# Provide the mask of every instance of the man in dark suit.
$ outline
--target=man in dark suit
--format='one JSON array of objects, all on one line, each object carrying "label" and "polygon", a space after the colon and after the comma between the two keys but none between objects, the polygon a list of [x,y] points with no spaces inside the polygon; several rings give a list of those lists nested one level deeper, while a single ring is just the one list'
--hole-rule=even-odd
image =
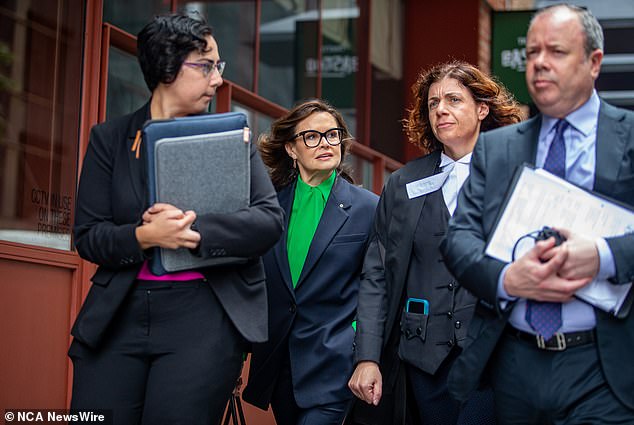
[{"label": "man in dark suit", "polygon": [[[516,167],[524,162],[532,163],[587,189],[609,196],[630,206],[634,205],[634,114],[608,105],[598,98],[594,85],[601,66],[603,37],[600,25],[589,11],[570,5],[557,5],[538,11],[531,21],[527,36],[526,57],[526,78],[530,94],[542,114],[526,122],[482,134],[474,151],[469,178],[463,187],[457,209],[441,247],[449,268],[460,282],[480,299],[469,332],[469,342],[451,371],[448,384],[453,395],[461,401],[487,376],[494,387],[498,420],[502,424],[616,423],[631,424],[634,420],[634,315],[619,319],[573,297],[574,292],[595,279],[608,279],[617,284],[629,283],[634,278],[634,235],[592,240],[562,229],[567,241],[557,247],[553,238],[538,243],[527,253],[509,265],[484,255],[486,241],[491,234],[509,181]],[[537,321],[542,313],[548,314],[551,320]]]}]

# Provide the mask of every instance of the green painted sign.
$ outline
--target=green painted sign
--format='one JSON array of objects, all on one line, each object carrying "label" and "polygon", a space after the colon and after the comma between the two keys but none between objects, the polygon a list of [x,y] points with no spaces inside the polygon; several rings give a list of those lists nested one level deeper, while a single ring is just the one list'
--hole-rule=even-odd
[{"label": "green painted sign", "polygon": [[526,104],[531,102],[525,82],[526,50],[526,34],[533,11],[493,12],[492,19],[492,72],[514,95],[519,102]]}]

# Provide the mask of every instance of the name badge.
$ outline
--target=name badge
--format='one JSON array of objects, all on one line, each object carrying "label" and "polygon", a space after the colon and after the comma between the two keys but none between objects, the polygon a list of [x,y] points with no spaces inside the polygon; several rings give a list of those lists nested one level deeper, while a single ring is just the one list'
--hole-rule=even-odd
[{"label": "name badge", "polygon": [[437,174],[418,180],[406,184],[406,188],[409,199],[413,199],[422,196],[440,189],[453,169],[453,164],[441,173]]}]

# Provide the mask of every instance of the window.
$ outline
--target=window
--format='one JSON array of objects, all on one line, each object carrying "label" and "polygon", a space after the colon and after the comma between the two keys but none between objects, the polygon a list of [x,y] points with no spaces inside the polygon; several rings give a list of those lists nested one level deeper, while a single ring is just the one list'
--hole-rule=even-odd
[{"label": "window", "polygon": [[316,63],[318,43],[317,36],[319,27],[317,1],[300,0],[294,2],[275,0],[263,0],[262,5],[260,27],[260,42],[258,94],[263,97],[284,107],[289,108],[299,99],[318,96],[317,83]]},{"label": "window", "polygon": [[322,0],[322,28],[321,51],[321,97],[333,104],[343,115],[349,128],[356,129],[356,100],[357,73],[359,69],[359,63],[357,37],[357,26],[360,12],[355,0]]},{"label": "window", "polygon": [[213,29],[213,35],[218,44],[221,58],[228,63],[223,77],[249,90],[254,91],[254,71],[255,23],[256,3],[252,0],[231,0],[233,1],[207,2],[189,2],[179,3],[179,8],[189,11],[197,10],[206,19]]},{"label": "window", "polygon": [[109,54],[109,58],[107,96],[106,119],[111,119],[115,117],[130,113],[138,109],[147,102],[151,94],[146,85],[136,56],[110,45]]},{"label": "window", "polygon": [[170,12],[170,0],[104,0],[103,15],[103,22],[107,22],[135,36],[154,16],[164,14]]},{"label": "window", "polygon": [[0,182],[0,240],[9,241],[69,250],[75,195],[77,150],[80,108],[82,45],[84,26],[84,2],[80,0],[62,0],[54,2],[25,2],[5,1],[0,9]]}]

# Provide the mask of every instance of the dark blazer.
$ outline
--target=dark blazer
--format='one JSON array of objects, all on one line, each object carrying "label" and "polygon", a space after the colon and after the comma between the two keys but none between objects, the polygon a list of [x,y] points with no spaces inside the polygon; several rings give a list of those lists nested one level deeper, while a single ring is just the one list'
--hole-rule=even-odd
[{"label": "dark blazer", "polygon": [[[385,393],[397,390],[394,387],[400,369],[398,365],[399,360],[396,347],[399,343],[401,330],[398,324],[404,304],[408,273],[414,254],[414,239],[424,207],[431,197],[431,193],[409,200],[405,184],[434,175],[440,162],[440,150],[408,163],[390,177],[380,199],[373,231],[366,255],[359,294],[358,329],[355,340],[355,363],[368,360],[376,362],[381,366]],[[446,281],[442,287],[433,281],[433,289],[428,297],[431,301],[431,309],[437,312],[429,318],[432,326],[427,328],[444,336],[447,332],[444,327],[449,326],[455,333],[456,340],[461,341],[466,337],[466,326],[454,329],[454,321],[448,321],[444,314],[440,318],[437,313],[440,308],[453,308],[451,295],[458,290],[451,281]],[[419,352],[423,358],[416,364],[432,374],[451,349],[447,344],[435,344],[427,343]],[[465,291],[458,291],[454,303],[462,309],[459,313],[466,316],[461,321],[466,322],[470,319],[475,301],[472,295]],[[426,237],[435,238],[440,243],[446,223],[425,223],[430,226]],[[443,202],[442,197],[438,197],[435,202]]]},{"label": "dark blazer", "polygon": [[[264,256],[269,304],[269,341],[263,344],[254,344],[248,384],[243,394],[245,400],[263,409],[268,407],[276,379],[285,358],[289,353],[294,392],[298,406],[304,408],[341,401],[352,398],[347,382],[352,373],[352,353],[354,333],[352,326],[357,306],[357,295],[362,262],[378,198],[375,194],[355,186],[338,176],[335,181],[310,247],[297,286],[293,289],[288,260],[286,230],[274,248]],[[290,216],[295,192],[295,183],[279,191],[279,203],[286,212],[287,225]]]},{"label": "dark blazer", "polygon": [[[355,340],[355,362],[370,360],[381,364],[382,368],[391,367],[380,360],[383,348],[389,339],[389,333],[395,329],[394,325],[401,311],[408,268],[412,254],[414,235],[427,195],[409,200],[405,187],[408,183],[433,175],[440,160],[440,151],[435,151],[429,155],[413,160],[391,175],[384,189],[378,206],[374,225],[365,260],[362,278],[363,282],[359,294],[358,328]],[[385,300],[385,304],[377,304],[377,300]],[[389,378],[384,375],[384,381]]]},{"label": "dark blazer", "polygon": [[[540,116],[525,122],[481,134],[473,153],[470,175],[462,189],[456,214],[452,218],[447,236],[441,246],[449,267],[460,282],[474,293],[480,300],[469,330],[468,345],[455,363],[450,376],[449,385],[454,397],[465,401],[469,392],[476,388],[507,322],[508,315],[514,304],[510,303],[505,312],[501,310],[496,295],[498,277],[505,263],[484,255],[484,248],[503,200],[507,185],[516,167],[524,162],[535,163],[541,120]],[[594,190],[634,207],[634,113],[611,106],[602,101],[598,120]],[[634,408],[634,363],[631,358],[634,351],[634,314],[621,321],[600,310],[595,309],[597,323],[596,328],[599,357],[607,381],[616,396],[629,408]],[[621,284],[634,280],[634,233],[624,236],[606,239],[616,262],[616,283]]]},{"label": "dark blazer", "polygon": [[[141,250],[135,236],[135,229],[141,222],[141,216],[148,207],[147,184],[145,164],[145,150],[141,149],[141,157],[137,160],[131,147],[136,133],[150,117],[149,103],[135,112],[95,126],[91,129],[90,142],[83,164],[78,191],[74,231],[75,244],[80,257],[100,265],[92,280],[93,284],[85,300],[71,332],[76,339],[93,348],[97,347],[117,311],[133,284],[144,260],[148,259],[148,253]],[[263,266],[260,256],[278,240],[282,230],[283,216],[266,170],[256,149],[251,147],[251,190],[250,207],[231,214],[209,214],[198,216],[197,225],[202,238],[199,248],[200,256],[226,255],[252,258],[247,264],[200,269],[239,332],[249,341],[260,342],[267,339],[267,308]]]}]

